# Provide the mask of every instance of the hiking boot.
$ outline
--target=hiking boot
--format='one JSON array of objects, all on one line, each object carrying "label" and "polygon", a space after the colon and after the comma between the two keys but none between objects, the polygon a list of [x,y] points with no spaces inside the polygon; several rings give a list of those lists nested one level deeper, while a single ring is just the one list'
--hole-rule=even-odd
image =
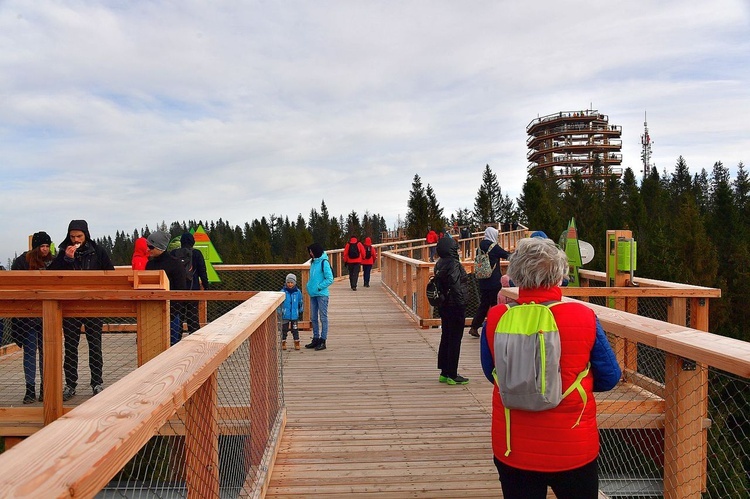
[{"label": "hiking boot", "polygon": [[471,326],[468,332],[472,337],[480,337],[480,334],[477,329],[478,328],[472,327]]},{"label": "hiking boot", "polygon": [[100,385],[93,385],[92,387],[93,395],[96,395],[102,392],[104,388],[103,389],[103,385],[99,384]]},{"label": "hiking boot", "polygon": [[300,350],[300,341],[298,340],[294,340],[294,349],[296,350]]},{"label": "hiking boot", "polygon": [[316,351],[322,350],[326,349],[326,340],[320,340],[320,341],[316,347],[315,348]]},{"label": "hiking boot", "polygon": [[23,400],[23,404],[28,404],[32,403],[37,401],[36,400],[35,391],[33,387],[29,387],[27,386],[25,394]]},{"label": "hiking boot", "polygon": [[76,389],[68,385],[66,385],[63,390],[63,394],[62,395],[63,401],[67,401],[73,398],[76,394]]},{"label": "hiking boot", "polygon": [[469,379],[459,375],[456,375],[456,376],[452,378],[448,377],[446,381],[448,385],[464,385],[468,384],[469,380]]},{"label": "hiking boot", "polygon": [[317,347],[321,340],[319,339],[321,338],[316,338],[314,337],[310,343],[305,345],[305,348],[309,348],[308,349]]},{"label": "hiking boot", "polygon": [[286,340],[284,340],[281,342],[281,346],[282,350],[287,350],[287,344]]},{"label": "hiking boot", "polygon": [[439,377],[439,382],[442,383],[447,383],[448,381],[448,377],[441,374]]}]

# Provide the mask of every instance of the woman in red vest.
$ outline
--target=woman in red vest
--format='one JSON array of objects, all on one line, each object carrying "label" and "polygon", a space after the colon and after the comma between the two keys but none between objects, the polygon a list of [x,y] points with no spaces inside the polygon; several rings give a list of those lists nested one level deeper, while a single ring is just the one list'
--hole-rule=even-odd
[{"label": "woman in red vest", "polygon": [[[548,485],[559,499],[598,499],[598,480],[597,459],[599,452],[599,438],[596,417],[596,405],[593,392],[611,390],[621,378],[621,371],[607,338],[593,311],[580,302],[566,301],[550,307],[559,331],[561,349],[560,364],[563,392],[590,366],[588,373],[579,381],[586,396],[575,390],[555,408],[537,412],[514,409],[509,410],[509,430],[506,434],[506,412],[493,373],[495,365],[495,333],[498,322],[509,307],[498,305],[490,309],[481,339],[481,360],[486,378],[495,385],[493,389],[492,441],[494,458],[505,499],[545,499]],[[562,294],[559,286],[568,271],[567,255],[548,239],[530,238],[521,240],[510,260],[507,274],[519,288],[518,304],[562,302]]]}]

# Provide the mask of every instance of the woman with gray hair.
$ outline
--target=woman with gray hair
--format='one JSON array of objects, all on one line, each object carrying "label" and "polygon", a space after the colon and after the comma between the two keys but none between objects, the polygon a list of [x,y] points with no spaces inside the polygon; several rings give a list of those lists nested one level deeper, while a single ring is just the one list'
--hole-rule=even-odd
[{"label": "woman with gray hair", "polygon": [[481,340],[481,360],[484,373],[493,386],[492,447],[504,498],[542,499],[547,497],[547,487],[559,498],[594,499],[598,498],[598,480],[597,459],[599,452],[599,438],[596,417],[596,405],[593,392],[611,390],[621,378],[621,371],[607,338],[593,311],[580,302],[562,300],[560,284],[568,272],[567,256],[550,239],[530,238],[520,240],[509,264],[508,274],[519,288],[518,304],[546,304],[554,317],[560,338],[560,371],[563,391],[579,380],[581,390],[566,397],[554,408],[536,412],[512,408],[509,419],[492,372],[496,366],[495,337],[499,321],[509,309],[508,305],[498,305],[490,309]]}]

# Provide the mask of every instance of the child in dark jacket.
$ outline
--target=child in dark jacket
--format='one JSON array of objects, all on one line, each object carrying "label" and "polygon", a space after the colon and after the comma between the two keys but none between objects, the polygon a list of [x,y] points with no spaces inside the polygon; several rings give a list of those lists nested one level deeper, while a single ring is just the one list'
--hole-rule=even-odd
[{"label": "child in dark jacket", "polygon": [[282,321],[282,349],[287,350],[287,339],[289,330],[291,329],[294,342],[294,350],[300,350],[300,344],[298,322],[303,311],[303,299],[301,290],[296,286],[296,275],[291,273],[286,276],[284,289],[280,290],[285,293],[285,299],[281,309]]}]

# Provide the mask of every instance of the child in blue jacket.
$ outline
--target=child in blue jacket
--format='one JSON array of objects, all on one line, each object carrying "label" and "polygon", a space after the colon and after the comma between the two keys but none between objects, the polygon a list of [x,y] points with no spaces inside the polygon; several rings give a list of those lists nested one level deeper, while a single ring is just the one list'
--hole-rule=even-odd
[{"label": "child in blue jacket", "polygon": [[280,290],[285,293],[285,299],[282,305],[281,311],[282,319],[282,350],[286,350],[288,332],[291,329],[294,342],[294,350],[300,350],[300,344],[298,322],[303,311],[303,298],[301,290],[296,286],[296,275],[291,273],[286,276],[284,289]]}]

